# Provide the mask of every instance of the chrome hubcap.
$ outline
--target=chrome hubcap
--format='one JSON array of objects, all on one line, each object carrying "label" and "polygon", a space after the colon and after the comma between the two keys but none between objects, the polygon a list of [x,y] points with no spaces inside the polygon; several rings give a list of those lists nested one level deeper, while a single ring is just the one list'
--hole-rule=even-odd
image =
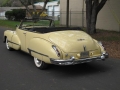
[{"label": "chrome hubcap", "polygon": [[6,46],[8,50],[9,48],[9,47],[7,39],[6,40]]},{"label": "chrome hubcap", "polygon": [[34,57],[34,61],[36,66],[39,67],[41,66],[42,62],[42,61],[37,59],[37,58]]}]

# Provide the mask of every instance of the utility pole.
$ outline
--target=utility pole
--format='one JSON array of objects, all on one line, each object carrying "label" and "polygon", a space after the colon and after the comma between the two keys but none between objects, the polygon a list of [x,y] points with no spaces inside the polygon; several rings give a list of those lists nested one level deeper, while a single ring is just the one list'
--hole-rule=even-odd
[{"label": "utility pole", "polygon": [[67,0],[66,9],[66,27],[69,27],[69,0]]}]

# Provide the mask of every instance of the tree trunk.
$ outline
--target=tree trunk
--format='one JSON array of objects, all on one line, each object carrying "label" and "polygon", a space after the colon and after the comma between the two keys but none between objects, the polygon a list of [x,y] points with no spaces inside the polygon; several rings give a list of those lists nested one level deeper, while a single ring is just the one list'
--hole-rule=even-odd
[{"label": "tree trunk", "polygon": [[91,25],[90,34],[92,34],[96,33],[96,27],[97,15],[97,8],[99,1],[100,0],[95,0],[93,3],[92,10],[91,21]]},{"label": "tree trunk", "polygon": [[91,19],[92,7],[92,0],[86,0],[86,19],[87,17],[86,21],[87,25],[87,30],[86,28],[88,34],[89,32],[90,34],[91,26]]},{"label": "tree trunk", "polygon": [[88,34],[92,34],[96,33],[96,28],[97,16],[99,12],[103,7],[105,4],[107,0],[86,0],[86,20],[87,28],[87,32]]}]

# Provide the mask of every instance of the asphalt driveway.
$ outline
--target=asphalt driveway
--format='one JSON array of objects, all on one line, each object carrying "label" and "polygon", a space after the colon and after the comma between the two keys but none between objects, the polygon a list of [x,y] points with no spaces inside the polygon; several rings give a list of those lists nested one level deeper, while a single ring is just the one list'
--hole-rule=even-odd
[{"label": "asphalt driveway", "polygon": [[71,66],[62,66],[50,65],[49,69],[45,70],[40,70],[36,68],[33,61],[33,57],[23,52],[19,51],[8,51],[5,46],[5,45],[2,40],[3,38],[3,33],[5,29],[6,28],[0,28],[0,90],[120,90],[120,60],[112,59],[110,59],[110,58],[105,61],[94,62],[86,64],[83,64]]}]

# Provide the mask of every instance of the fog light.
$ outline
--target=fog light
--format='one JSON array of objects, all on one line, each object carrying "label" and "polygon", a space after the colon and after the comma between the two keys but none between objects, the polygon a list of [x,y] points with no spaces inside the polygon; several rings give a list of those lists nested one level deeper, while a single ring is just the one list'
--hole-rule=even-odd
[{"label": "fog light", "polygon": [[73,56],[72,55],[70,59],[74,60],[76,58]]}]

